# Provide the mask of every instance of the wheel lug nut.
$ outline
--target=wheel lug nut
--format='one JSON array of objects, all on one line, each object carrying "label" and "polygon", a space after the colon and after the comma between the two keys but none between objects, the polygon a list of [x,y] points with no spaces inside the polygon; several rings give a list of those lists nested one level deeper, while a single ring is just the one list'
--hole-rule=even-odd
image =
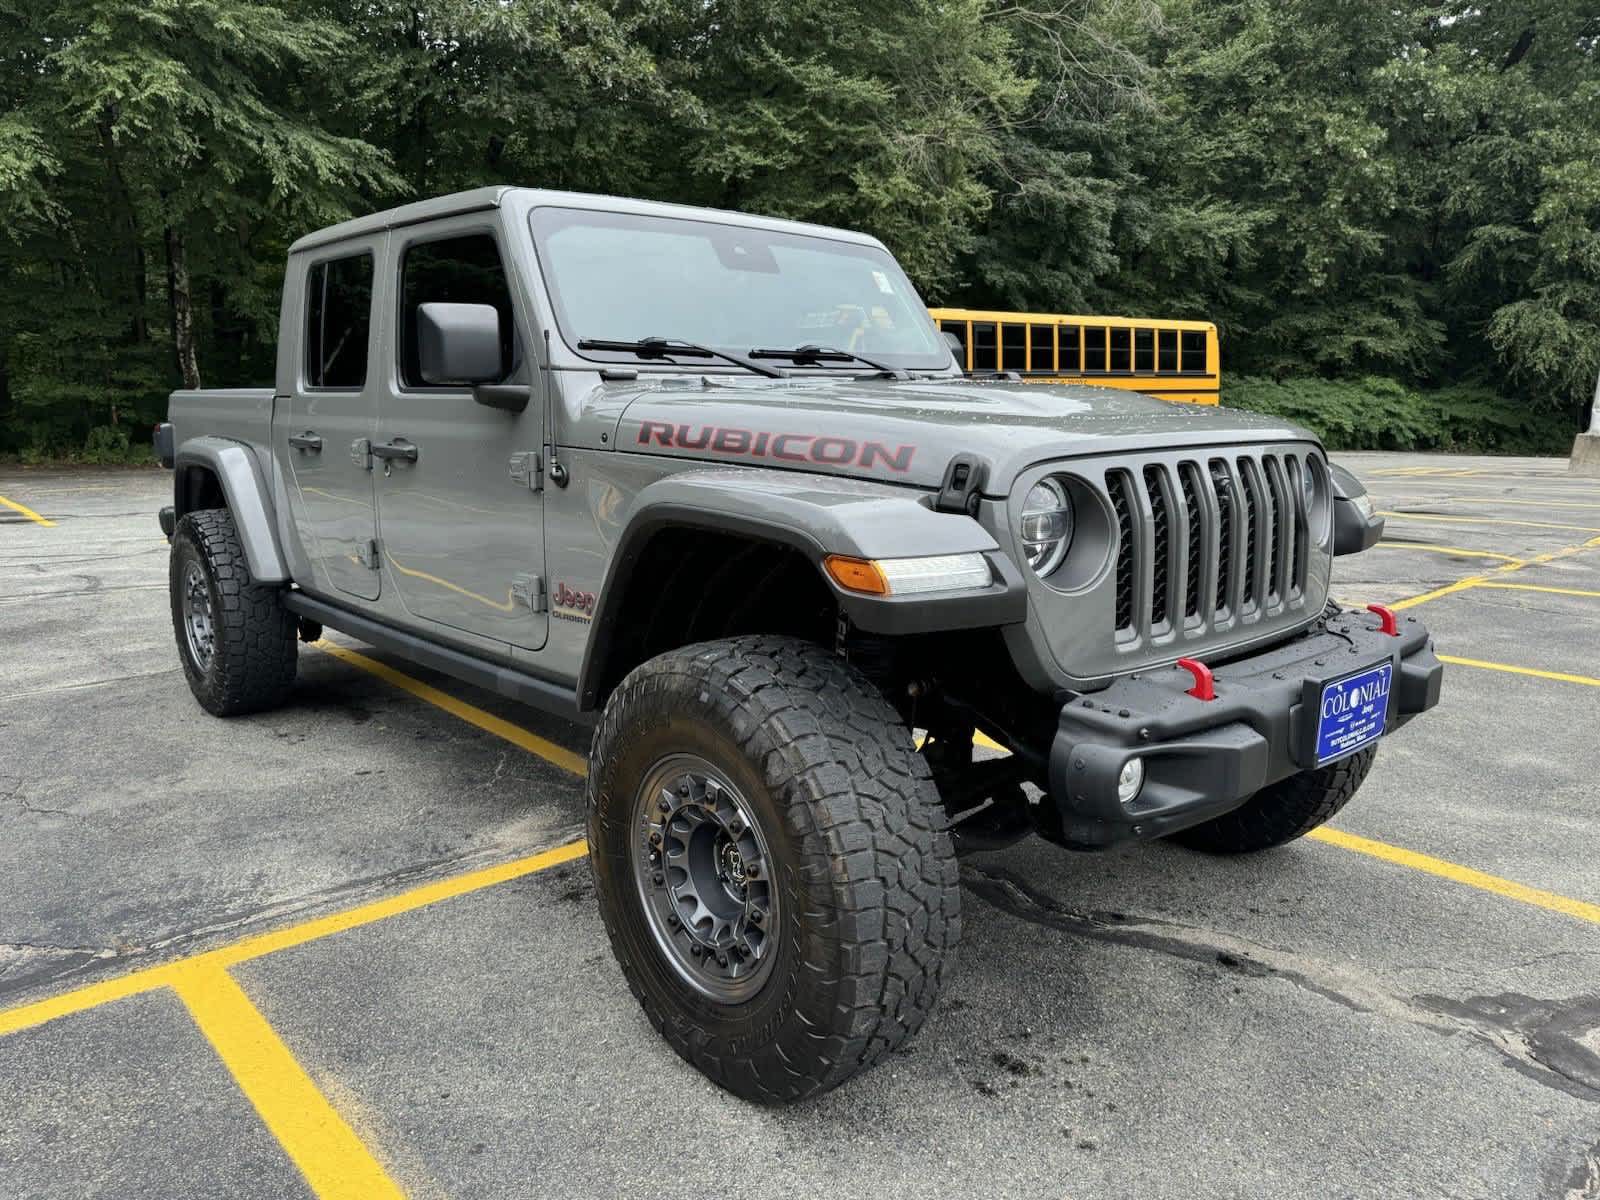
[{"label": "wheel lug nut", "polygon": [[691,956],[698,959],[702,956],[704,952],[702,947],[698,944],[690,946],[690,952]]},{"label": "wheel lug nut", "polygon": [[728,964],[728,957],[724,954],[719,954],[716,960],[719,966],[726,967]]},{"label": "wheel lug nut", "polygon": [[661,812],[665,813],[670,811],[671,807],[671,802],[667,797],[663,796],[658,800],[658,807]]},{"label": "wheel lug nut", "polygon": [[669,913],[666,918],[669,925],[675,928],[680,925],[680,919],[676,913]]},{"label": "wheel lug nut", "polygon": [[650,845],[654,847],[660,846],[663,839],[660,830],[654,830],[650,833],[648,841]]},{"label": "wheel lug nut", "polygon": [[748,879],[756,879],[761,873],[760,863],[756,862],[750,862],[745,865],[745,874]]},{"label": "wheel lug nut", "polygon": [[729,834],[734,837],[738,837],[743,833],[745,826],[741,819],[735,817],[729,822],[728,829]]},{"label": "wheel lug nut", "polygon": [[661,886],[664,882],[664,874],[659,871],[653,873],[653,883],[657,886]]},{"label": "wheel lug nut", "polygon": [[750,911],[749,920],[752,924],[759,926],[764,923],[765,915],[760,909]]},{"label": "wheel lug nut", "polygon": [[685,797],[689,796],[690,792],[690,784],[686,781],[682,781],[678,786],[677,790],[679,795]]}]

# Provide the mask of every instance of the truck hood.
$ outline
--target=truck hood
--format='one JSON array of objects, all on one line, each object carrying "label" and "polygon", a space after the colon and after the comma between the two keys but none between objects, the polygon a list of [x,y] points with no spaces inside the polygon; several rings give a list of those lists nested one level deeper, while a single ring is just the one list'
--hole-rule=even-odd
[{"label": "truck hood", "polygon": [[1160,401],[1135,392],[1098,387],[978,381],[965,379],[897,381],[807,377],[776,381],[711,375],[665,376],[608,387],[608,407],[622,409],[614,443],[617,450],[838,474],[937,488],[951,457],[963,452],[976,454],[990,465],[986,493],[1003,496],[1016,475],[1036,463],[1074,457],[1195,446],[1315,440],[1305,429],[1279,419],[1237,410]]}]

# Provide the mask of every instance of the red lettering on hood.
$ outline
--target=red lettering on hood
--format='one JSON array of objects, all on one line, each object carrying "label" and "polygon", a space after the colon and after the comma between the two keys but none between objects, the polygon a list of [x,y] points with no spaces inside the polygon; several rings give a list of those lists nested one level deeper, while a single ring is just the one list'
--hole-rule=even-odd
[{"label": "red lettering on hood", "polygon": [[772,433],[736,427],[678,424],[641,419],[636,439],[637,445],[695,451],[705,451],[757,460],[774,460],[834,466],[856,466],[865,470],[884,469],[897,473],[910,471],[916,448],[913,444],[892,446],[881,442],[794,432]]}]

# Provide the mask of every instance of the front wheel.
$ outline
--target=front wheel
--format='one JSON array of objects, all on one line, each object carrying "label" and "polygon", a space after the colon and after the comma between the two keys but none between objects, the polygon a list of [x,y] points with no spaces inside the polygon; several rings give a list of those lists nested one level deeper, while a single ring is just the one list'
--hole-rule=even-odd
[{"label": "front wheel", "polygon": [[838,1085],[914,1035],[931,1010],[959,932],[959,880],[937,793],[905,725],[873,685],[839,656],[793,638],[750,636],[692,646],[651,660],[629,674],[609,700],[592,744],[588,782],[588,837],[602,916],[618,962],[649,1019],[680,1055],[726,1089],[754,1101],[787,1103]]},{"label": "front wheel", "polygon": [[1171,840],[1200,851],[1216,854],[1235,854],[1255,852],[1279,846],[1307,834],[1337,814],[1353,796],[1369,772],[1376,755],[1375,745],[1327,766],[1294,774],[1257,792],[1240,807],[1211,820],[1171,835]]}]

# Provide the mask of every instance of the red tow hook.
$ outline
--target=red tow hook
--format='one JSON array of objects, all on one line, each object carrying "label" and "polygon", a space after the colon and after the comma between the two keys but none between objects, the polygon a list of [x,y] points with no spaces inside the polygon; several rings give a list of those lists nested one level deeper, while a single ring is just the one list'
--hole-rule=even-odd
[{"label": "red tow hook", "polygon": [[1367,606],[1367,611],[1375,613],[1380,617],[1380,631],[1389,636],[1399,636],[1397,617],[1393,610],[1383,605],[1374,603]]},{"label": "red tow hook", "polygon": [[1211,701],[1215,699],[1214,679],[1211,669],[1197,659],[1181,658],[1177,661],[1176,666],[1190,672],[1194,680],[1194,686],[1185,693],[1204,701]]}]

